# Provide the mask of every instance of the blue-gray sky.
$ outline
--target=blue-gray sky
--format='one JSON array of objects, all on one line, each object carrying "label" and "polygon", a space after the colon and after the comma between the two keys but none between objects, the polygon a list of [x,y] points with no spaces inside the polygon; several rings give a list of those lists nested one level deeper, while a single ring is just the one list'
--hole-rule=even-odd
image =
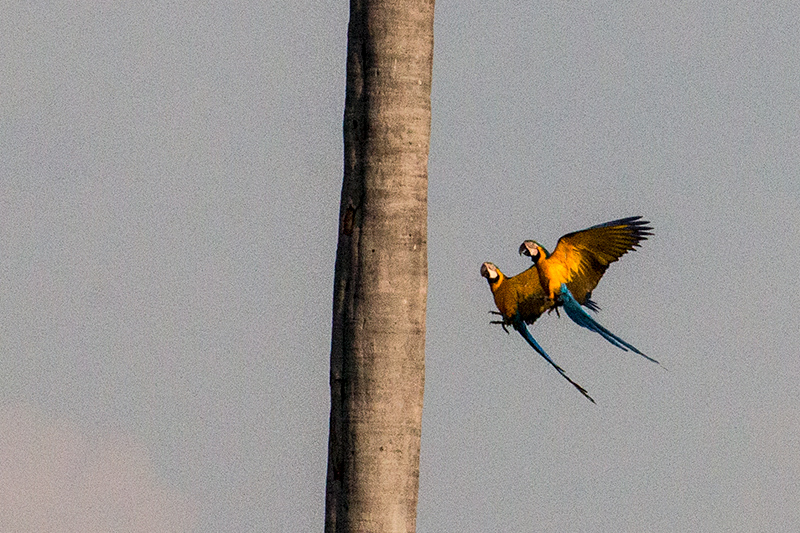
[{"label": "blue-gray sky", "polygon": [[[800,9],[792,2],[685,2],[654,4],[607,2],[469,2],[437,2],[430,177],[428,338],[418,531],[796,531],[800,526],[800,341],[797,323],[800,234]],[[341,118],[343,112],[347,2],[114,3],[81,2],[2,6],[0,23],[0,529],[84,531],[322,531],[324,512],[331,298],[342,161]],[[656,235],[611,267],[595,293],[602,324],[663,362],[666,370],[616,348],[563,318],[544,316],[532,329],[540,343],[598,402],[592,406],[519,339],[487,324],[493,303],[478,266],[488,259],[512,275],[528,266],[515,250],[528,237],[552,247],[562,234],[615,218],[641,214],[652,221]]]}]

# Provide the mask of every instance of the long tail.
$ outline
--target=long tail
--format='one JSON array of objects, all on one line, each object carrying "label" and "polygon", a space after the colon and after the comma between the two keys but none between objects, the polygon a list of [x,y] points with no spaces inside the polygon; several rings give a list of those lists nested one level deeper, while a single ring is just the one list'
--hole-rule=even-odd
[{"label": "long tail", "polygon": [[646,355],[630,344],[614,334],[601,325],[582,309],[580,304],[576,301],[567,287],[566,284],[562,284],[560,296],[565,311],[570,318],[577,324],[599,334],[612,344],[625,351],[629,350],[641,356],[650,361],[660,365],[658,361]]},{"label": "long tail", "polygon": [[596,403],[593,399],[583,387],[568,377],[564,370],[555,363],[533,337],[527,328],[523,320],[517,317],[512,324],[515,330],[519,332],[520,334],[537,353],[538,353],[550,364],[570,383],[582,394],[593,403]]}]

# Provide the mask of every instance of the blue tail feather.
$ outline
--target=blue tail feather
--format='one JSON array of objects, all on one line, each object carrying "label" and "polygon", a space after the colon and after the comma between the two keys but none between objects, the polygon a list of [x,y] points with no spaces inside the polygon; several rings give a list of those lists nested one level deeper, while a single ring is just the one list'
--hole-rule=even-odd
[{"label": "blue tail feather", "polygon": [[522,319],[517,315],[513,320],[512,325],[536,352],[538,353],[550,364],[568,381],[588,399],[594,403],[595,402],[585,389],[568,377],[563,369],[557,365],[537,342],[533,337]]},{"label": "blue tail feather", "polygon": [[612,344],[617,347],[625,351],[629,350],[656,364],[660,364],[658,361],[648,356],[640,351],[632,345],[614,334],[601,325],[582,309],[580,304],[576,301],[567,287],[566,284],[562,284],[560,295],[564,309],[568,316],[577,324],[583,327],[599,334]]}]

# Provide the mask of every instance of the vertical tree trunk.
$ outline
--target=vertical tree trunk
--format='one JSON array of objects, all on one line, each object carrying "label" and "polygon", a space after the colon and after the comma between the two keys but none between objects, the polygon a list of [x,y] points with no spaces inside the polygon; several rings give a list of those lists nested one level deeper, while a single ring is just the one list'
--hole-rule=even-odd
[{"label": "vertical tree trunk", "polygon": [[326,532],[408,532],[415,531],[424,372],[425,321],[427,289],[427,165],[430,130],[430,101],[433,48],[433,0],[351,0],[348,34],[347,80],[344,120],[344,168],[334,292],[330,382],[331,403],[326,508]]}]

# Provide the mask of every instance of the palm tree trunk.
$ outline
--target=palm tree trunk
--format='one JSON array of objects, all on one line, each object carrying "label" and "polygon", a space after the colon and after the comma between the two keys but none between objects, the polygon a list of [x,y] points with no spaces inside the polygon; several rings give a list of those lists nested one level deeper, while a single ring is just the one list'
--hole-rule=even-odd
[{"label": "palm tree trunk", "polygon": [[433,45],[433,0],[352,0],[348,33],[347,79],[344,121],[344,170],[334,288],[330,378],[331,402],[326,507],[326,532],[408,532],[415,531],[424,371],[425,322],[427,289],[427,165],[430,131],[430,100]]}]

